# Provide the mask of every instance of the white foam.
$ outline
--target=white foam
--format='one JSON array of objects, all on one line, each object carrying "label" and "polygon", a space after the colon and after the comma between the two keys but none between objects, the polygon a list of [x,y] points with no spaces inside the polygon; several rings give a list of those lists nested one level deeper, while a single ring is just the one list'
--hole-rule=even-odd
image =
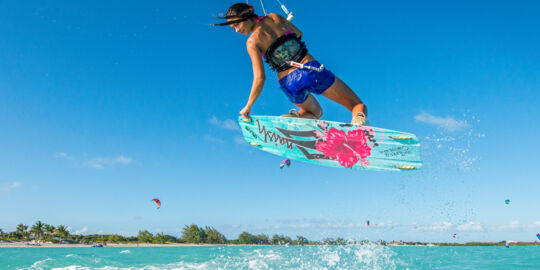
[{"label": "white foam", "polygon": [[[150,264],[133,267],[103,266],[105,267],[89,267],[78,265],[73,265],[54,269],[61,270],[174,270],[197,269],[254,269],[258,270],[282,268],[289,269],[396,269],[396,264],[393,257],[394,253],[390,248],[374,244],[365,244],[363,245],[327,246],[304,246],[278,247],[246,248],[239,251],[234,249],[230,250],[224,249],[213,257],[208,257],[207,260],[200,262],[188,262],[180,261],[168,264]],[[122,250],[121,253],[129,250]]]},{"label": "white foam", "polygon": [[325,254],[322,258],[322,260],[326,262],[329,266],[336,266],[338,262],[339,264],[340,258],[340,256],[339,256],[337,251],[332,251],[334,252],[329,252]]},{"label": "white foam", "polygon": [[41,260],[34,262],[30,268],[31,269],[42,269],[42,265],[47,263],[49,261],[53,261],[53,259],[51,258],[46,258],[48,259]]}]

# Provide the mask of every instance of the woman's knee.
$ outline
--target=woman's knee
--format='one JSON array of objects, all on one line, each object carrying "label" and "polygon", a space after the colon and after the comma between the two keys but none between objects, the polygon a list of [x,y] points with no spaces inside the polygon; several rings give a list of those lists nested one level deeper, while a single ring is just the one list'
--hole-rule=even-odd
[{"label": "woman's knee", "polygon": [[304,111],[311,113],[312,115],[318,119],[321,117],[323,113],[322,108],[316,99],[310,94],[305,101],[301,104],[295,104],[299,107]]},{"label": "woman's knee", "polygon": [[310,118],[320,119],[322,116],[323,115],[323,111],[321,107],[317,107],[315,108],[311,108],[309,109],[305,108],[301,108],[298,112],[300,116],[304,116]]}]

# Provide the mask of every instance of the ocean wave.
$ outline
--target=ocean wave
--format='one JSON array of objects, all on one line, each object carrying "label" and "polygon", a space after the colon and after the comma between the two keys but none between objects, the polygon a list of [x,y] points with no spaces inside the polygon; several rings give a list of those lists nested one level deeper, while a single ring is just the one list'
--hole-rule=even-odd
[{"label": "ocean wave", "polygon": [[[123,254],[138,254],[137,251],[127,250],[118,250],[104,258],[95,258],[94,254],[78,255],[70,254],[62,256],[67,258],[52,263],[51,259],[36,262],[32,269],[81,270],[176,270],[199,269],[253,269],[257,270],[270,269],[396,269],[395,253],[388,247],[372,244],[363,245],[329,246],[285,246],[259,247],[253,246],[221,248],[216,249],[210,248],[194,251],[188,251],[189,255],[183,250],[174,251],[169,254],[147,252],[136,257],[143,261],[133,262],[125,261]],[[168,263],[162,263],[171,259],[171,255],[178,258],[176,262]]]},{"label": "ocean wave", "polygon": [[33,263],[31,267],[27,269],[43,269],[44,265],[45,267],[47,263],[54,260],[55,259],[49,258],[45,258],[47,259],[39,260]]}]

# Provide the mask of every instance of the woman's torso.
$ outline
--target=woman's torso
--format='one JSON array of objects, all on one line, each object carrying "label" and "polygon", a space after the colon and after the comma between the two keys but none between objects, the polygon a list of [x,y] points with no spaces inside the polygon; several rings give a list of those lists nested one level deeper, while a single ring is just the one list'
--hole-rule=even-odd
[{"label": "woman's torso", "polygon": [[[266,16],[258,22],[258,26],[250,36],[249,38],[253,40],[261,52],[261,53],[265,53],[275,40],[277,39],[288,31],[291,31],[300,37],[301,36],[301,32],[289,22],[282,17],[276,14],[270,14]],[[289,69],[282,71],[277,74],[279,80],[296,69],[294,66]],[[316,60],[308,52],[302,59],[300,63],[304,64],[311,61]]]}]

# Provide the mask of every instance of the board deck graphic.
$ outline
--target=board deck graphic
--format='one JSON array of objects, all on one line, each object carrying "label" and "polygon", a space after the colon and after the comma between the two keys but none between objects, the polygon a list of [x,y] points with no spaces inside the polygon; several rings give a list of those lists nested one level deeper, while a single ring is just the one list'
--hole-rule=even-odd
[{"label": "board deck graphic", "polygon": [[415,170],[421,168],[422,164],[420,156],[420,142],[414,134],[367,126],[357,126],[349,124],[330,121],[272,116],[251,116],[251,121],[246,123],[240,115],[238,122],[242,130],[245,140],[250,144],[265,151],[287,158],[325,166],[357,169],[374,170],[401,171]]}]

